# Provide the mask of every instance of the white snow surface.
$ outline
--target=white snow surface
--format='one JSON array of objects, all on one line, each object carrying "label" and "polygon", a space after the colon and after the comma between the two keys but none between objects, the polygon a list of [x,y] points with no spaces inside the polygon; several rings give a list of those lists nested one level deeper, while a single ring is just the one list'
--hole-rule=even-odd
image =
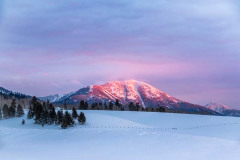
[{"label": "white snow surface", "polygon": [[[47,126],[43,127],[34,124],[33,120],[27,120],[26,116],[21,118],[4,119],[0,121],[0,160],[51,160],[55,159],[60,160],[77,160],[81,159],[88,160],[94,160],[98,159],[105,160],[157,160],[161,159],[166,160],[205,160],[209,159],[214,160],[238,160],[240,151],[240,118],[220,116],[210,116],[196,115],[149,112],[108,111],[82,111],[86,114],[87,121],[87,125],[79,125],[63,130],[58,126]],[[21,126],[21,122],[24,117],[26,124]]]}]

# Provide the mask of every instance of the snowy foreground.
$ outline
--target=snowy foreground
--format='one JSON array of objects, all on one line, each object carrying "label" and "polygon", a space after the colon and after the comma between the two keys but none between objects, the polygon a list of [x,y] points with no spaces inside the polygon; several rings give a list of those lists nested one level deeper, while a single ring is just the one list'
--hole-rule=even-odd
[{"label": "snowy foreground", "polygon": [[0,159],[3,160],[92,160],[157,160],[161,159],[166,160],[205,160],[209,159],[214,160],[238,160],[240,156],[240,118],[231,117],[209,116],[179,114],[140,112],[96,111],[84,111],[87,119],[87,124],[83,126],[79,125],[63,130],[58,126],[45,126],[43,129],[41,126],[33,124],[33,120],[26,120],[25,116],[26,125],[21,125],[22,118],[16,118],[4,120],[0,120]]}]

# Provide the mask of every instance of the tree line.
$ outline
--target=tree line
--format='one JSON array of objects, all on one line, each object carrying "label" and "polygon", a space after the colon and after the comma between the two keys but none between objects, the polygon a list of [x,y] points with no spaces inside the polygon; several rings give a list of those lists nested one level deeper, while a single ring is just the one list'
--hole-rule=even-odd
[{"label": "tree line", "polygon": [[20,104],[16,105],[16,100],[14,99],[13,98],[10,106],[6,105],[8,104],[3,104],[5,105],[1,108],[0,109],[0,119],[4,118],[5,119],[16,117],[22,117],[24,115],[24,111],[21,105]]},{"label": "tree line", "polygon": [[[90,104],[86,101],[81,100],[78,107],[81,110],[118,110],[123,111],[129,109],[127,110],[131,111],[143,111],[160,112],[166,112],[165,108],[164,106],[152,107],[145,108],[140,105],[139,103],[135,103],[131,102],[126,106],[125,107],[120,103],[118,99],[117,98],[115,102],[109,101],[109,103],[103,102],[105,103],[99,102],[95,102]],[[64,103],[64,108],[67,109],[67,104],[65,100]],[[127,106],[127,109],[126,108]]]}]

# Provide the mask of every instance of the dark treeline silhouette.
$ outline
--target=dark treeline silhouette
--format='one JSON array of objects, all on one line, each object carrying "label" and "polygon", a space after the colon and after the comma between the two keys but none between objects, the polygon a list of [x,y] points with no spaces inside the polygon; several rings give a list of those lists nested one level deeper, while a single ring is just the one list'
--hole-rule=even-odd
[{"label": "dark treeline silhouette", "polygon": [[16,117],[22,117],[24,115],[24,111],[21,105],[20,104],[18,105],[16,104],[16,100],[14,99],[13,98],[10,106],[9,106],[6,104],[5,103],[1,109],[0,107],[0,119],[4,118],[5,119]]},{"label": "dark treeline silhouette", "polygon": [[[90,104],[86,101],[81,100],[78,108],[81,110],[117,110],[122,111],[126,110],[133,111],[143,111],[160,112],[166,112],[165,108],[164,106],[152,107],[145,108],[143,107],[138,103],[134,104],[136,103],[131,102],[127,105],[123,106],[119,101],[117,98],[114,104],[112,101],[107,102],[109,103],[103,102],[105,103],[99,102],[95,102]],[[66,104],[66,103],[67,102],[63,103]],[[65,107],[67,106],[65,105],[64,105]]]},{"label": "dark treeline silhouette", "polygon": [[86,122],[86,118],[84,114],[84,113],[81,112],[79,116],[74,106],[72,109],[72,114],[71,114],[67,111],[66,110],[63,114],[63,110],[59,110],[56,112],[54,105],[48,101],[46,102],[40,103],[35,96],[34,96],[30,102],[30,105],[29,110],[27,115],[28,119],[34,119],[35,124],[38,124],[43,126],[46,125],[53,125],[53,124],[57,125],[61,125],[61,128],[64,129],[72,126],[75,124],[75,120],[81,118],[79,117],[84,116],[84,121],[79,121],[79,123],[83,124]]},{"label": "dark treeline silhouette", "polygon": [[30,96],[17,92],[13,92],[5,89],[1,87],[0,88],[0,97],[4,99],[12,99],[12,98],[16,99],[29,98]]}]

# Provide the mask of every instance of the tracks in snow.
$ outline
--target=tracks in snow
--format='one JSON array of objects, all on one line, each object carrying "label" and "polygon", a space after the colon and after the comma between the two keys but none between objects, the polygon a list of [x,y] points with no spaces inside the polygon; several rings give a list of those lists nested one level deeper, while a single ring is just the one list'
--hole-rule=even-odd
[{"label": "tracks in snow", "polygon": [[98,129],[131,129],[142,130],[157,131],[161,131],[165,130],[166,132],[166,130],[170,131],[171,130],[175,131],[180,130],[191,130],[203,128],[207,128],[221,126],[239,125],[240,125],[240,123],[221,123],[219,124],[202,125],[197,126],[187,127],[174,127],[170,128],[164,127],[166,128],[162,127],[164,128],[158,127],[143,127],[127,126],[81,126],[81,128]]}]

